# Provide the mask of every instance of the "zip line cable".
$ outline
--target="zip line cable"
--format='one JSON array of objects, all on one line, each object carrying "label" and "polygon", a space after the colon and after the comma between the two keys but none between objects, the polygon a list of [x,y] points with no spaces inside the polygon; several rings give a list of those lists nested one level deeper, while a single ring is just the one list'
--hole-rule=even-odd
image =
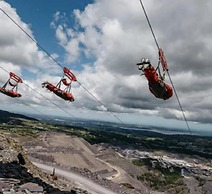
[{"label": "zip line cable", "polygon": [[144,12],[146,19],[150,28],[152,34],[155,42],[158,49],[159,51],[160,48],[155,35],[152,27],[149,19],[145,10],[144,6],[142,2],[142,0],[140,0],[140,3]]},{"label": "zip line cable", "polygon": [[44,114],[40,111],[26,103],[21,99],[20,98],[16,98],[21,101],[21,103],[30,108],[41,115],[46,116],[48,116]]},{"label": "zip line cable", "polygon": [[106,106],[99,100],[88,90],[79,82],[77,81],[80,86],[84,88],[84,90],[85,90],[98,102],[103,106],[106,110],[107,111],[111,114],[122,124],[124,124],[113,112],[109,111],[108,110]]},{"label": "zip line cable", "polygon": [[[35,43],[36,43],[38,47],[46,53],[55,63],[63,69],[63,67],[59,62],[58,63],[56,59],[52,57],[50,53],[39,44],[35,39],[20,26],[15,20],[11,17],[0,7],[0,9],[14,24],[24,33]],[[98,99],[84,86],[79,82],[77,81],[78,84],[90,95],[107,110],[107,112],[108,112],[112,115],[122,124],[124,124],[113,112],[109,111],[105,105]],[[37,91],[32,88],[29,87],[31,86],[27,86],[31,89],[38,93]],[[39,95],[43,96],[46,100],[47,98],[41,94]],[[59,106],[55,104],[57,107]],[[60,108],[61,110],[61,107]]]},{"label": "zip line cable", "polygon": [[182,106],[180,101],[176,90],[173,84],[173,82],[169,73],[169,71],[167,71],[168,76],[172,85],[177,99],[182,113],[183,117],[185,121],[190,134],[192,135],[192,133],[189,125],[186,117]]},{"label": "zip line cable", "polygon": [[34,38],[21,27],[15,20],[11,17],[0,7],[0,9],[13,23],[23,32],[35,43],[36,43],[38,47],[46,53],[56,64],[62,68],[64,67],[56,61],[55,58],[52,57],[51,54],[46,51]]},{"label": "zip line cable", "polygon": [[[183,117],[185,121],[190,134],[191,135],[192,135],[191,130],[189,126],[188,121],[186,117],[182,106],[178,96],[177,93],[177,92],[174,85],[168,70],[167,68],[167,73],[169,78],[175,94],[181,110]],[[144,6],[142,0],[139,0],[145,16],[147,21],[152,34],[155,42],[158,49],[159,50],[160,48],[155,35],[149,19]]]}]

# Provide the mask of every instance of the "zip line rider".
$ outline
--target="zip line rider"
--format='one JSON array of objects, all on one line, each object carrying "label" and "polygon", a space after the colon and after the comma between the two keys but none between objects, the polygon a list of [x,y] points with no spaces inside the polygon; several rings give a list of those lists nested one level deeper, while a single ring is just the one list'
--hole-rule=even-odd
[{"label": "zip line rider", "polygon": [[[18,98],[22,96],[22,95],[17,92],[18,85],[19,83],[23,83],[22,79],[18,76],[12,72],[10,72],[9,75],[10,77],[7,81],[3,86],[4,87],[0,87],[0,92],[4,94],[13,98]],[[8,89],[8,86],[12,87],[10,88],[12,89]]]},{"label": "zip line rider", "polygon": [[144,72],[144,74],[148,81],[149,89],[154,96],[161,99],[166,100],[173,96],[173,92],[172,87],[164,82],[165,73],[164,76],[159,76],[156,71],[156,70],[151,64],[148,58],[142,58],[140,63],[136,64],[138,65],[138,69]]}]

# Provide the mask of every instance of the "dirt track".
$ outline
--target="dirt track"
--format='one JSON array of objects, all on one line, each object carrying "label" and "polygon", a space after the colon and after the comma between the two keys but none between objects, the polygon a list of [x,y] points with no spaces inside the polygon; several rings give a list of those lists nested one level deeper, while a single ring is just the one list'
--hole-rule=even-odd
[{"label": "dirt track", "polygon": [[[64,169],[76,169],[82,174],[101,183],[105,184],[109,187],[114,187],[113,191],[114,190],[126,190],[119,184],[124,183],[130,183],[137,190],[126,192],[127,193],[140,193],[141,191],[145,194],[147,190],[140,182],[133,178],[129,175],[128,171],[135,172],[137,171],[136,167],[128,164],[130,162],[122,158],[115,152],[111,149],[100,148],[102,147],[100,146],[91,145],[83,139],[76,137],[72,136],[68,136],[64,134],[60,133],[56,133],[44,132],[38,138],[29,140],[25,139],[19,139],[19,141],[26,149],[31,160],[45,164],[61,167],[59,168]],[[117,165],[121,163],[127,171]],[[109,180],[106,183],[102,180]],[[111,181],[115,183],[113,185]]]},{"label": "dirt track", "polygon": [[[83,185],[88,192],[92,194],[116,194],[116,193],[109,190],[110,189],[105,188],[100,185],[95,183],[88,179],[72,172],[65,171],[61,169],[57,168],[56,171],[57,175],[67,177],[65,178],[73,180],[77,182],[78,182]],[[46,171],[50,172],[52,171],[52,167],[47,165],[45,165],[38,163],[33,163],[33,164],[42,169]]]}]

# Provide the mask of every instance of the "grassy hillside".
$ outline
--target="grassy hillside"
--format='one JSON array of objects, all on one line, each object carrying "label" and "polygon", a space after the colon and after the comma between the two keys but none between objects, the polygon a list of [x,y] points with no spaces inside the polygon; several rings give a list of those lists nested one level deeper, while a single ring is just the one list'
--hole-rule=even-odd
[{"label": "grassy hillside", "polygon": [[15,124],[21,123],[21,120],[19,119],[35,120],[33,121],[38,120],[30,117],[28,117],[24,115],[13,113],[6,111],[0,110],[0,123],[17,123]]}]

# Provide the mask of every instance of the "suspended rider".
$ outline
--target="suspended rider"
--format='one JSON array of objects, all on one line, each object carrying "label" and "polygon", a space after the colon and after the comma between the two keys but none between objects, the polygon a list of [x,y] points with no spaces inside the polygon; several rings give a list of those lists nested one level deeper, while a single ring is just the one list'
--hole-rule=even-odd
[{"label": "suspended rider", "polygon": [[[10,72],[9,75],[10,77],[5,84],[1,87],[0,88],[0,92],[4,94],[13,98],[18,98],[22,96],[21,94],[17,92],[18,84],[23,82],[21,78],[12,72]],[[9,88],[10,86],[10,90]]]},{"label": "suspended rider", "polygon": [[161,99],[166,100],[173,96],[173,91],[171,86],[165,83],[164,79],[165,77],[165,73],[164,76],[159,76],[154,67],[155,66],[152,66],[148,58],[142,58],[140,63],[137,64],[139,70],[143,71],[144,74],[148,81],[149,89],[154,96]]}]

